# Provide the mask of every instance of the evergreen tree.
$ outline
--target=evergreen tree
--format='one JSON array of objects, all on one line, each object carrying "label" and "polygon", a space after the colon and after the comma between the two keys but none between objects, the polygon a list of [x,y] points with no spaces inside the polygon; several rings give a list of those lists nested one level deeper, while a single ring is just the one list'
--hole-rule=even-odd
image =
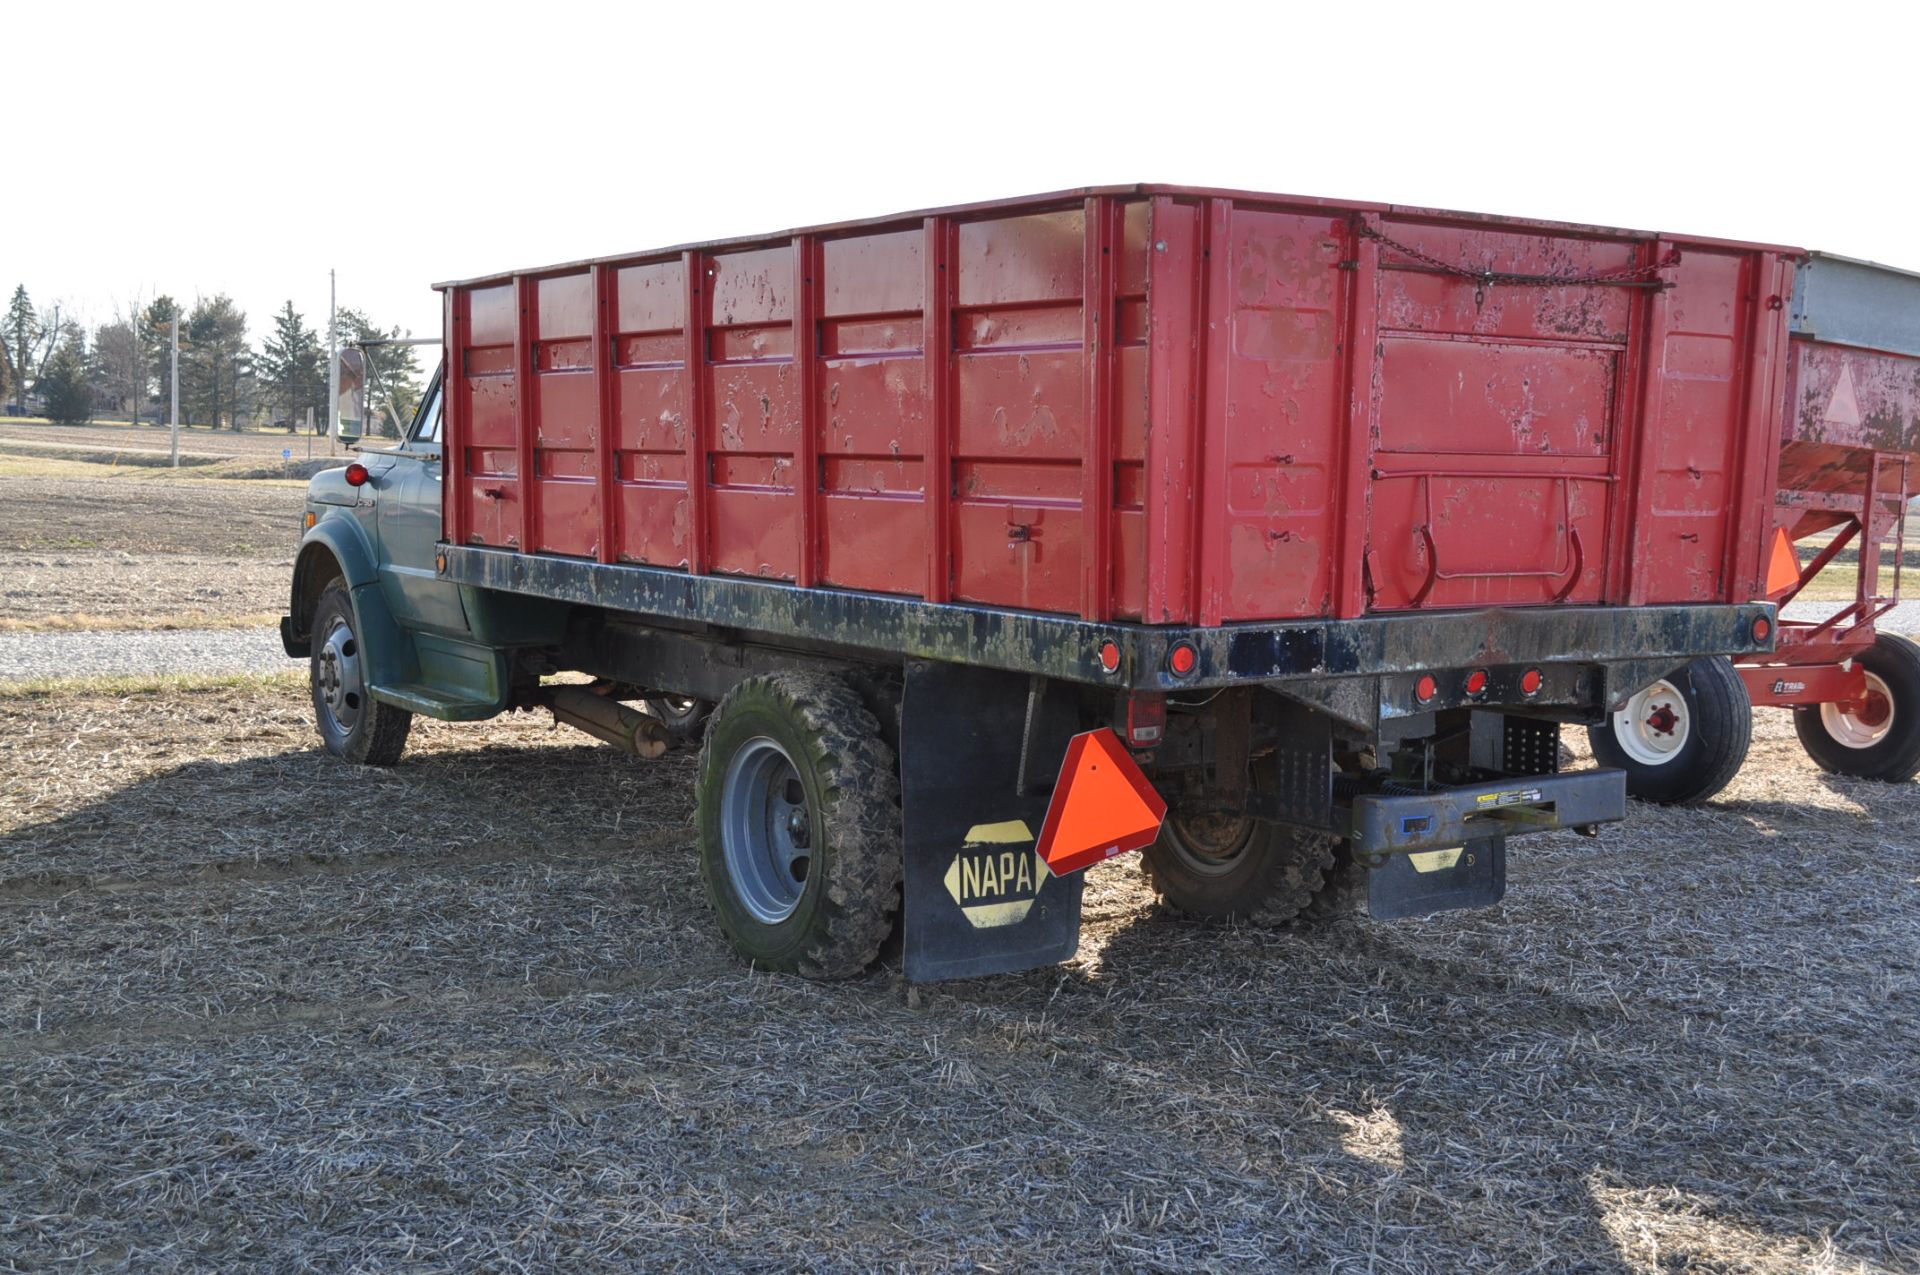
[{"label": "evergreen tree", "polygon": [[225,294],[198,301],[183,326],[184,335],[191,340],[191,358],[183,341],[180,376],[184,419],[190,402],[193,418],[205,420],[211,428],[219,429],[224,421],[236,430],[240,429],[245,396],[250,384],[252,356],[246,342],[245,316]]},{"label": "evergreen tree", "polygon": [[9,378],[14,390],[13,401],[19,403],[21,412],[26,412],[25,403],[45,331],[44,327],[25,287],[23,283],[16,286],[4,318],[0,320],[0,341],[4,341],[10,370]]},{"label": "evergreen tree", "polygon": [[[142,313],[138,327],[142,344],[145,366],[154,370],[154,377],[158,385],[157,405],[161,422],[167,421],[171,405],[172,382],[170,341],[172,322],[181,312],[180,306],[169,295],[160,295]],[[183,322],[181,336],[183,362],[187,358],[188,336]],[[187,406],[183,402],[183,415]]]},{"label": "evergreen tree", "polygon": [[326,420],[326,382],[325,353],[317,333],[309,329],[289,300],[274,317],[273,328],[263,341],[255,373],[272,411],[286,420],[290,432],[297,429],[308,407],[314,408],[316,423]]},{"label": "evergreen tree", "polygon": [[81,339],[70,333],[60,343],[48,361],[39,385],[47,417],[58,424],[84,424],[92,419],[93,391],[87,379],[84,345]]}]

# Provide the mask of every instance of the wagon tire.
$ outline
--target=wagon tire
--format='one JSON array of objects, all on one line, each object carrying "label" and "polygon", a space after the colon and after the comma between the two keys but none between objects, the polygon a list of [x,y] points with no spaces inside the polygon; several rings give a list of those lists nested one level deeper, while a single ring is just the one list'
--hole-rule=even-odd
[{"label": "wagon tire", "polygon": [[311,630],[310,685],[317,729],[328,752],[349,762],[377,766],[393,766],[401,758],[411,728],[412,714],[373,698],[350,593],[340,582],[328,585],[316,603]]},{"label": "wagon tire", "polygon": [[1143,852],[1142,869],[1148,883],[1167,910],[1197,919],[1269,927],[1287,924],[1307,912],[1335,865],[1336,842],[1327,835],[1248,817],[1185,815],[1177,808],[1169,812],[1158,838]]},{"label": "wagon tire", "polygon": [[898,918],[902,874],[901,822],[895,756],[882,737],[879,724],[852,687],[837,677],[783,672],[742,681],[719,702],[708,724],[696,787],[697,844],[703,884],[721,929],[734,950],[758,967],[821,980],[857,976],[873,963]]},{"label": "wagon tire", "polygon": [[1628,794],[1643,801],[1671,805],[1692,805],[1706,801],[1726,788],[1743,765],[1751,744],[1752,706],[1743,680],[1726,657],[1702,658],[1640,690],[1604,722],[1586,727],[1592,752],[1601,765],[1625,770]]},{"label": "wagon tire", "polygon": [[1857,712],[1846,711],[1836,704],[1810,705],[1794,709],[1795,730],[1808,756],[1824,770],[1835,774],[1900,783],[1920,775],[1920,647],[1904,636],[1883,634],[1854,661],[1867,673],[1869,691],[1868,702]]}]

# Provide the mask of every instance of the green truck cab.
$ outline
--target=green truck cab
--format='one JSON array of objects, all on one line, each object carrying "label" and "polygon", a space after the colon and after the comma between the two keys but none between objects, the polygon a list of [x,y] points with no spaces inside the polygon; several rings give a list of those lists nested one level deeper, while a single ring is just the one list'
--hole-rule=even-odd
[{"label": "green truck cab", "polygon": [[302,520],[305,530],[295,562],[288,615],[281,622],[283,646],[290,657],[309,659],[316,723],[327,750],[350,761],[392,765],[402,753],[413,713],[454,721],[487,719],[512,706],[506,651],[511,644],[550,638],[565,609],[532,599],[481,598],[476,590],[443,579],[436,566],[442,514],[441,377],[437,372],[411,423],[396,445],[356,444],[357,460],[312,477]]}]

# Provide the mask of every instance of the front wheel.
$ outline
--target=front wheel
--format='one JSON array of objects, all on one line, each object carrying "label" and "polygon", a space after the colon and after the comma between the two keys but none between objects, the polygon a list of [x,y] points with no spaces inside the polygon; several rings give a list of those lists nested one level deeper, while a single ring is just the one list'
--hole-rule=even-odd
[{"label": "front wheel", "polygon": [[1724,656],[1701,659],[1636,693],[1604,723],[1586,728],[1594,756],[1602,765],[1626,770],[1628,794],[1641,800],[1663,804],[1686,805],[1701,803],[1725,789],[1744,763],[1751,741],[1751,702],[1741,677]]},{"label": "front wheel", "polygon": [[317,728],[327,750],[337,757],[366,765],[389,766],[397,763],[405,747],[413,714],[373,699],[367,677],[368,662],[360,640],[350,594],[343,585],[334,582],[324,590],[316,605],[311,632],[310,681]]},{"label": "front wheel", "polygon": [[1830,773],[1902,783],[1920,773],[1920,646],[1900,635],[1883,634],[1854,661],[1864,672],[1868,691],[1862,703],[1847,705],[1831,703],[1798,707],[1794,712],[1796,732],[1804,749],[1816,764]]},{"label": "front wheel", "polygon": [[697,841],[702,877],[721,928],[737,953],[758,966],[818,979],[856,976],[875,960],[898,915],[903,865],[898,781],[893,752],[882,739],[879,724],[850,685],[835,677],[785,673],[743,680],[718,704],[709,723],[696,788]]}]

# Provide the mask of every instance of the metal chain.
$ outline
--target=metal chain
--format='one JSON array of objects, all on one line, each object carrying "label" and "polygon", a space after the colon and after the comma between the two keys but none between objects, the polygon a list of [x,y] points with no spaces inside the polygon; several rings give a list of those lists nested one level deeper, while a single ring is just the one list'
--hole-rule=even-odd
[{"label": "metal chain", "polygon": [[1560,286],[1599,285],[1652,279],[1662,269],[1678,263],[1678,250],[1652,263],[1588,275],[1528,274],[1487,269],[1477,270],[1444,261],[1409,245],[1397,241],[1368,224],[1362,223],[1358,229],[1362,237],[1373,239],[1408,258],[1438,272],[1474,281],[1484,290],[1497,284],[1514,284]]}]

